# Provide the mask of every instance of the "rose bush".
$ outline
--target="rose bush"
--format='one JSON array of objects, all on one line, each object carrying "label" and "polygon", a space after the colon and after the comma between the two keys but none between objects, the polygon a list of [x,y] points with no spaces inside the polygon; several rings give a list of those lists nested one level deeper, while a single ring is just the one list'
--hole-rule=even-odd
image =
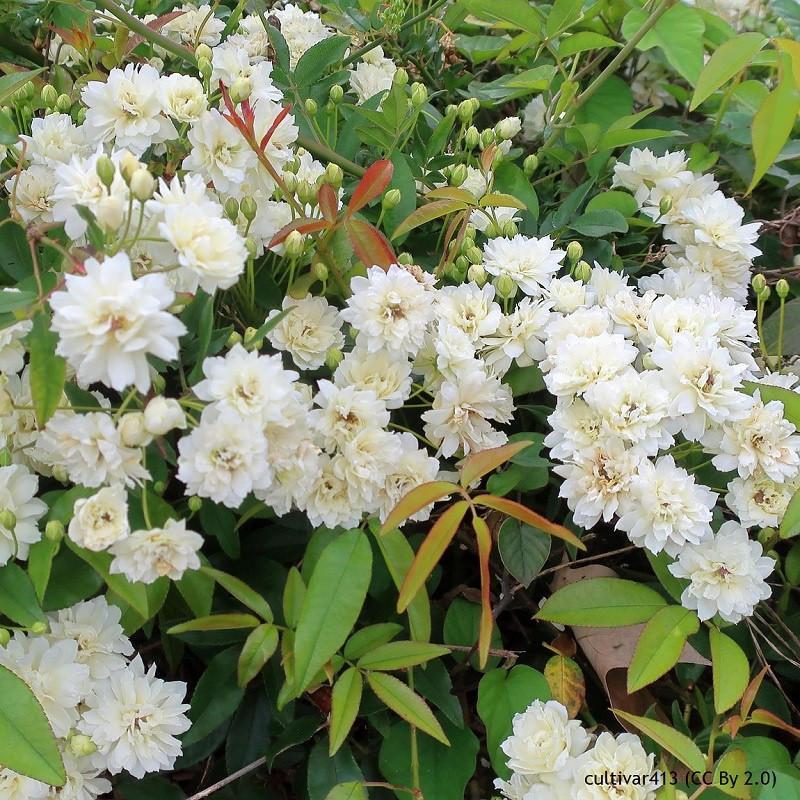
[{"label": "rose bush", "polygon": [[800,793],[796,764],[800,554],[800,400],[797,389],[797,115],[800,108],[800,16],[787,0],[616,0],[372,2],[181,5],[153,0],[12,1],[0,19],[0,178],[0,404],[0,688],[0,798],[347,798],[631,798],[791,798]]}]

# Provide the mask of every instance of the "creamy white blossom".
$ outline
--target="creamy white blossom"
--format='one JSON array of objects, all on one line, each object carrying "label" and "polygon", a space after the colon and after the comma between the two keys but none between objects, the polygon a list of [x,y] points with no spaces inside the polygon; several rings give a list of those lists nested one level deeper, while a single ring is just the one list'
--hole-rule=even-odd
[{"label": "creamy white blossom", "polygon": [[47,510],[46,504],[36,496],[38,492],[38,478],[23,465],[13,464],[7,466],[0,466],[0,509],[12,512],[17,520],[13,530],[0,523],[0,565],[5,565],[11,558],[26,559],[31,545],[41,540],[41,533],[38,526],[38,521]]},{"label": "creamy white blossom", "polygon": [[69,523],[68,532],[69,538],[78,545],[93,551],[102,551],[129,534],[127,494],[122,486],[116,485],[111,487],[104,487],[92,496],[75,500],[73,508],[73,516]]},{"label": "creamy white blossom", "polygon": [[[574,800],[654,800],[660,780],[653,772],[655,755],[646,753],[638,736],[626,732],[615,737],[610,732],[602,732],[590,750],[579,756],[574,765]],[[609,780],[602,781],[602,777],[610,775],[630,776],[630,781],[611,786]]]},{"label": "creamy white blossom", "polygon": [[543,291],[561,267],[561,263],[566,255],[566,251],[553,249],[554,240],[547,236],[540,238],[528,237],[518,234],[510,238],[498,237],[487,242],[484,246],[484,266],[487,272],[495,277],[508,276],[525,294],[538,298],[543,295]]}]

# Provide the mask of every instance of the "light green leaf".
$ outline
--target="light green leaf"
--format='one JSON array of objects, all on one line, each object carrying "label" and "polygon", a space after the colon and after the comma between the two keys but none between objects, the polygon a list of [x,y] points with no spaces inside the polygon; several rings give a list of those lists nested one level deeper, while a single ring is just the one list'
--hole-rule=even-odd
[{"label": "light green leaf", "polygon": [[546,22],[546,32],[548,39],[553,39],[576,22],[580,18],[583,4],[583,0],[555,0]]},{"label": "light green leaf", "polygon": [[257,614],[267,622],[273,622],[274,618],[271,608],[264,598],[240,579],[226,573],[204,565],[200,570],[203,574],[213,579],[244,605]]},{"label": "light green leaf", "polygon": [[713,626],[709,631],[712,665],[714,696],[714,705],[717,714],[722,714],[740,700],[749,682],[750,676],[750,668],[748,658],[737,643]]},{"label": "light green leaf", "polygon": [[396,641],[381,645],[373,649],[359,659],[357,665],[360,669],[386,671],[408,668],[451,653],[449,648],[424,642],[404,641]]},{"label": "light green leaf", "polygon": [[693,741],[670,726],[659,721],[633,715],[614,708],[615,715],[629,722],[692,770],[703,772],[705,768],[705,759],[701,751]]},{"label": "light green leaf", "polygon": [[359,782],[346,782],[334,787],[326,796],[325,800],[368,800],[368,796],[365,787]]},{"label": "light green leaf", "polygon": [[404,629],[398,623],[378,623],[363,628],[355,633],[348,639],[343,652],[345,659],[350,661],[359,659],[367,653],[391,640]]},{"label": "light green leaf", "polygon": [[53,558],[59,548],[59,544],[44,536],[40,541],[30,546],[27,563],[27,572],[40,603],[43,599],[48,585],[53,563]]},{"label": "light green leaf", "polygon": [[609,37],[595,32],[587,31],[580,31],[565,38],[560,41],[558,47],[558,53],[561,58],[577,54],[588,50],[606,48],[617,48],[622,46],[613,39]]},{"label": "light green leaf", "polygon": [[502,776],[510,775],[510,771],[506,766],[506,757],[499,745],[511,734],[513,716],[524,711],[536,699],[547,701],[551,696],[549,684],[542,673],[525,665],[516,665],[511,670],[497,669],[490,670],[481,678],[478,688],[477,711],[486,728],[487,734],[487,748],[495,771]]},{"label": "light green leaf", "polygon": [[339,677],[334,685],[332,694],[330,727],[329,754],[333,756],[345,740],[357,716],[360,706],[363,688],[363,679],[360,672],[353,668],[348,668]]},{"label": "light green leaf", "polygon": [[248,614],[226,613],[207,616],[185,622],[171,627],[167,630],[168,634],[173,635],[193,631],[205,631],[228,630],[246,628],[254,628],[259,625],[259,621],[255,616]]},{"label": "light green leaf", "polygon": [[630,625],[646,622],[660,609],[666,605],[664,598],[655,590],[634,581],[610,577],[587,579],[564,586],[548,598],[536,616],[541,619],[568,625],[595,627],[613,627]]},{"label": "light green leaf", "polygon": [[448,745],[449,741],[440,724],[425,701],[405,684],[397,678],[389,674],[377,672],[366,674],[368,684],[377,697],[396,713],[409,723],[438,741]]},{"label": "light green leaf", "polygon": [[752,794],[752,789],[746,773],[748,767],[746,754],[741,749],[730,749],[715,763],[714,785],[727,794],[739,800],[749,800]]},{"label": "light green leaf", "polygon": [[633,217],[638,211],[638,205],[634,197],[625,191],[608,190],[597,195],[588,202],[586,208],[587,212],[603,209],[611,209],[616,211],[626,217]]},{"label": "light green leaf", "polygon": [[800,533],[800,488],[793,495],[788,505],[781,521],[779,530],[781,539],[785,539],[793,537]]},{"label": "light green leaf", "polygon": [[666,606],[658,611],[646,624],[637,643],[627,675],[627,690],[631,694],[658,679],[676,664],[689,635],[698,631],[699,623],[696,613],[679,606]]},{"label": "light green leaf", "polygon": [[712,55],[700,73],[690,105],[690,110],[694,110],[698,106],[714,92],[751,63],[753,57],[764,47],[768,40],[763,34],[756,32],[746,32],[738,35],[734,38],[723,43]]},{"label": "light green leaf", "polygon": [[344,643],[353,628],[363,605],[372,574],[372,552],[368,541],[361,531],[352,529],[329,544],[322,553],[309,582],[295,636],[295,689],[298,693],[306,689],[319,671]]},{"label": "light green leaf", "polygon": [[37,69],[20,72],[14,72],[0,77],[0,104],[5,103],[17,90],[21,88],[45,69],[39,68]]},{"label": "light green leaf", "polygon": [[537,41],[541,39],[541,21],[539,16],[531,5],[523,0],[460,0],[471,14],[483,20],[504,22],[509,27],[523,30],[535,36]]},{"label": "light green leaf", "polygon": [[40,606],[35,589],[28,575],[15,563],[9,563],[0,568],[0,612],[16,623],[28,627],[37,622],[46,622],[45,616]]},{"label": "light green leaf", "polygon": [[295,566],[292,566],[288,573],[282,601],[282,607],[285,621],[288,626],[295,629],[299,621],[301,612],[307,589],[306,585],[300,572]]},{"label": "light green leaf", "polygon": [[197,617],[209,616],[212,606],[215,581],[198,570],[187,570],[181,578],[174,584],[190,609]]},{"label": "light green leaf", "polygon": [[2,700],[0,707],[0,765],[32,778],[54,786],[64,786],[66,779],[65,771],[57,743],[42,707],[29,687],[23,680],[4,666],[0,666],[0,696]]},{"label": "light green leaf", "polygon": [[33,327],[29,338],[30,346],[30,366],[29,370],[32,399],[38,425],[42,427],[52,417],[61,401],[66,372],[66,363],[63,358],[54,354],[59,337],[49,329],[50,321],[49,316],[43,312],[38,312],[33,319]]},{"label": "light green leaf", "polygon": [[237,663],[237,682],[240,687],[245,687],[261,670],[274,653],[279,643],[278,632],[274,625],[267,623],[260,625],[250,633],[244,644]]},{"label": "light green leaf", "polygon": [[294,83],[299,87],[309,86],[320,79],[331,67],[340,63],[351,43],[349,36],[339,35],[326,38],[311,46],[299,59],[293,73]]}]

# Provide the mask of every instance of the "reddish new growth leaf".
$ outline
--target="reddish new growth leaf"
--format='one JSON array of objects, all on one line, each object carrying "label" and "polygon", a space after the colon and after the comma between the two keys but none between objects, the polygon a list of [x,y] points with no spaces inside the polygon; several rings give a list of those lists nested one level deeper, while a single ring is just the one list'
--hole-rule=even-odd
[{"label": "reddish new growth leaf", "polygon": [[351,198],[346,213],[348,218],[381,194],[392,179],[393,171],[393,164],[387,160],[381,160],[370,166],[362,177]]},{"label": "reddish new growth leaf", "polygon": [[392,264],[397,263],[397,258],[391,246],[385,236],[371,224],[361,220],[350,218],[345,220],[345,229],[351,245],[357,257],[366,267],[379,266],[386,270]]}]

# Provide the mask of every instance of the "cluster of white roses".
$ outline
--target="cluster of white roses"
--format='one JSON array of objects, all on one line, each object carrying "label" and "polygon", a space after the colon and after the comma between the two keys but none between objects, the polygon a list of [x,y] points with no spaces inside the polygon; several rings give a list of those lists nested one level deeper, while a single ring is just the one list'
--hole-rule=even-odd
[{"label": "cluster of white roses", "polygon": [[653,800],[662,777],[654,770],[654,756],[646,753],[638,736],[628,733],[615,736],[605,731],[595,738],[584,729],[579,720],[569,720],[566,708],[560,702],[535,700],[525,711],[514,715],[512,735],[500,745],[508,759],[506,763],[512,774],[510,780],[495,779],[495,787],[509,800],[605,800],[612,797],[616,800]]},{"label": "cluster of white roses", "polygon": [[49,632],[40,634],[16,632],[4,647],[0,645],[0,662],[29,685],[43,709],[59,744],[67,778],[66,785],[58,789],[0,766],[0,796],[5,800],[92,800],[111,791],[111,784],[103,774],[118,774],[123,770],[140,779],[147,773],[171,768],[182,749],[177,737],[191,726],[185,713],[190,707],[183,703],[187,685],[182,682],[165,682],[155,676],[155,664],[146,670],[140,657],[130,658],[134,648],[120,626],[121,611],[100,596],[48,615]]}]

